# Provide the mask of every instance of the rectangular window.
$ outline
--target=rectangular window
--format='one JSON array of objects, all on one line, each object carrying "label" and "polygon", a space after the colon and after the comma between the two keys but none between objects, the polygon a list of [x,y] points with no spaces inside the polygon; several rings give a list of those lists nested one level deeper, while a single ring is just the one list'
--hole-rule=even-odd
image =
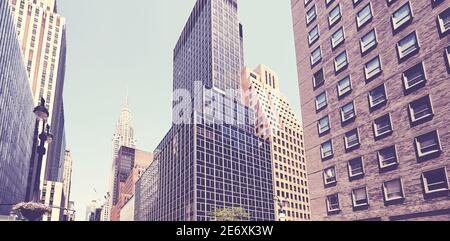
[{"label": "rectangular window", "polygon": [[314,88],[316,88],[322,85],[325,81],[324,76],[323,69],[320,70],[314,74],[313,78],[313,82]]},{"label": "rectangular window", "polygon": [[361,188],[355,189],[352,192],[353,207],[356,208],[366,206],[369,204],[368,200],[368,196],[366,187]]},{"label": "rectangular window", "polygon": [[448,175],[445,167],[442,168],[426,172],[425,171],[422,175],[422,180],[424,187],[425,194],[431,194],[441,192],[445,192],[449,191]]},{"label": "rectangular window", "polygon": [[404,194],[403,187],[401,179],[398,179],[389,181],[383,183],[383,190],[385,201],[389,202],[392,201],[404,199]]},{"label": "rectangular window", "polygon": [[361,53],[364,54],[365,54],[376,46],[377,44],[376,30],[374,29],[371,30],[371,31],[362,37],[360,41]]},{"label": "rectangular window", "polygon": [[372,13],[371,4],[369,3],[362,9],[358,12],[356,17],[357,27],[360,28],[367,23],[372,19]]},{"label": "rectangular window", "polygon": [[339,212],[340,210],[339,198],[338,194],[334,194],[334,195],[327,196],[327,201],[326,199],[327,205],[327,211],[330,213]]},{"label": "rectangular window", "polygon": [[338,82],[338,96],[341,97],[348,93],[352,91],[352,88],[350,76],[348,76]]},{"label": "rectangular window", "polygon": [[411,21],[413,17],[409,1],[407,3],[394,12],[392,18],[392,23],[394,31],[398,29],[406,24],[410,21]]},{"label": "rectangular window", "polygon": [[314,5],[312,8],[307,11],[306,18],[306,23],[308,24],[312,22],[312,21],[316,19],[317,14],[316,10],[316,6]]},{"label": "rectangular window", "polygon": [[319,62],[320,62],[322,58],[321,55],[321,51],[320,46],[314,50],[311,54],[311,65],[313,66]]},{"label": "rectangular window", "polygon": [[331,37],[331,41],[332,47],[333,49],[337,47],[342,43],[344,42],[345,38],[344,31],[343,27],[340,27]]},{"label": "rectangular window", "polygon": [[395,146],[392,146],[378,151],[378,158],[380,169],[383,169],[394,166],[398,164],[398,160]]},{"label": "rectangular window", "polygon": [[384,84],[374,89],[369,92],[369,107],[373,109],[382,105],[386,103],[387,101],[387,96],[385,88],[385,86]]},{"label": "rectangular window", "polygon": [[428,133],[415,138],[415,143],[417,154],[419,158],[423,158],[432,155],[436,154],[441,152],[441,146],[439,138],[438,131],[434,131],[429,133]]},{"label": "rectangular window", "polygon": [[344,68],[348,65],[347,53],[348,52],[344,51],[336,57],[334,62],[335,68],[335,72],[338,72]]},{"label": "rectangular window", "polygon": [[375,77],[377,75],[382,72],[381,62],[379,56],[376,57],[364,65],[364,68],[366,81],[371,79]]},{"label": "rectangular window", "polygon": [[351,131],[346,133],[344,137],[345,146],[346,150],[348,150],[356,147],[360,145],[360,143],[358,131],[357,129]]},{"label": "rectangular window", "polygon": [[354,7],[360,3],[362,1],[360,0],[353,0],[353,3]]},{"label": "rectangular window", "polygon": [[330,120],[328,115],[318,121],[318,126],[319,134],[322,134],[327,132],[330,131]]},{"label": "rectangular window", "polygon": [[373,126],[374,130],[375,138],[379,138],[386,135],[391,133],[393,130],[391,122],[390,114],[387,114],[375,120]]},{"label": "rectangular window", "polygon": [[338,22],[341,18],[341,10],[340,5],[339,3],[329,14],[329,19],[328,17],[329,22],[329,26],[331,27]]},{"label": "rectangular window", "polygon": [[445,11],[438,15],[438,17],[439,29],[441,34],[445,34],[449,32],[450,30],[450,8],[447,8]]},{"label": "rectangular window", "polygon": [[418,52],[419,48],[419,44],[416,33],[417,32],[413,32],[398,42],[397,47],[397,51],[399,59],[401,60],[412,55],[413,54]]},{"label": "rectangular window", "polygon": [[429,118],[433,116],[434,115],[432,106],[430,96],[426,96],[424,97],[419,99],[409,104],[409,110],[410,118],[413,124]]},{"label": "rectangular window", "polygon": [[349,175],[350,179],[362,176],[364,175],[364,167],[362,157],[359,157],[349,161],[348,163]]},{"label": "rectangular window", "polygon": [[315,41],[319,39],[319,25],[316,25],[308,34],[308,41],[310,45],[314,43]]},{"label": "rectangular window", "polygon": [[406,91],[408,91],[414,88],[422,85],[426,83],[426,78],[424,68],[422,63],[419,63],[406,71],[403,73],[403,77],[404,87]]},{"label": "rectangular window", "polygon": [[327,185],[335,184],[337,181],[336,173],[336,169],[334,166],[326,169],[325,169],[323,174],[324,176],[324,183],[327,187]]},{"label": "rectangular window", "polygon": [[323,93],[317,96],[316,99],[316,109],[317,111],[321,110],[327,106],[328,105],[327,100],[327,96],[326,92],[323,92]]},{"label": "rectangular window", "polygon": [[353,119],[356,117],[356,113],[354,103],[352,102],[346,105],[341,108],[341,119],[343,123],[344,123]]},{"label": "rectangular window", "polygon": [[326,142],[321,145],[321,155],[322,159],[327,159],[333,156],[332,140]]}]

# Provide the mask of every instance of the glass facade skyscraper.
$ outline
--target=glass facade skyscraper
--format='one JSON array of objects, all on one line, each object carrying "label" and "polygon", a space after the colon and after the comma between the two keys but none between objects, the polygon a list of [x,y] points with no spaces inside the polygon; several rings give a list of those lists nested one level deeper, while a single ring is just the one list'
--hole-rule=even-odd
[{"label": "glass facade skyscraper", "polygon": [[[248,212],[251,220],[274,220],[274,205],[270,143],[256,136],[254,132],[255,113],[242,104],[240,98],[240,72],[242,65],[242,29],[238,20],[236,0],[198,0],[174,50],[174,113],[173,118],[174,124],[155,152],[155,160],[143,175],[136,185],[135,219],[143,221],[194,221],[215,220],[214,211],[221,208],[243,208]],[[190,94],[178,98],[178,94]]]},{"label": "glass facade skyscraper", "polygon": [[24,201],[25,197],[30,157],[32,152],[33,132],[35,121],[33,111],[33,100],[31,90],[28,81],[26,68],[23,63],[23,59],[17,37],[11,12],[7,1],[2,0],[0,3],[0,124],[0,205],[0,215],[8,214],[12,206],[6,204],[14,204]]}]

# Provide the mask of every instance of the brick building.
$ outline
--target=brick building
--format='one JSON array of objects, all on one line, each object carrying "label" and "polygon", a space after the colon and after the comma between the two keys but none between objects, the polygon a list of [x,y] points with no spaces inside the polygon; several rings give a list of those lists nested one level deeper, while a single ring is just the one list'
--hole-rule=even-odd
[{"label": "brick building", "polygon": [[448,123],[450,112],[450,78],[449,74],[450,26],[450,0],[355,0],[351,1],[333,0],[291,0],[292,7],[303,118],[312,216],[312,220],[450,220],[449,176],[450,166],[450,129]]}]

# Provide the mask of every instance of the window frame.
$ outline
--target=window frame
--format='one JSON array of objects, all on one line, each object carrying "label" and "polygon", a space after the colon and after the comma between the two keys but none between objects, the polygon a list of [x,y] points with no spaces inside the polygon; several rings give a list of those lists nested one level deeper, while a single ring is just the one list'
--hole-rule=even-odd
[{"label": "window frame", "polygon": [[[338,5],[337,5],[329,12],[328,17],[328,21],[329,27],[330,29],[342,19],[342,10],[340,2]],[[339,9],[339,13],[338,16],[333,19],[332,20],[331,14],[337,9]]]},{"label": "window frame", "polygon": [[[426,158],[434,155],[439,154],[442,152],[442,144],[440,139],[439,132],[438,130],[433,130],[435,131],[428,132],[419,136],[415,137],[414,140],[415,147],[418,158],[423,159],[421,158]],[[424,137],[428,135],[436,135],[432,137],[436,138],[435,139],[436,143],[438,149],[436,150],[429,151],[424,153],[421,151],[424,149],[421,145],[421,142],[419,142],[419,139]]]},{"label": "window frame", "polygon": [[[324,169],[323,172],[324,185],[327,186],[328,186],[332,185],[337,184],[337,173],[336,166],[331,166],[329,167]],[[334,172],[334,180],[330,181],[328,181],[328,177],[327,172],[329,170],[333,170]]]},{"label": "window frame", "polygon": [[[359,30],[369,23],[373,18],[373,11],[372,4],[370,1],[368,4],[359,10],[356,14],[356,21],[357,29]],[[369,8],[370,16],[368,19],[364,19],[364,22],[361,23],[359,18],[359,14],[368,7]]]},{"label": "window frame", "polygon": [[[359,157],[355,158],[354,158],[351,160],[350,160],[347,162],[348,172],[349,177],[351,180],[354,179],[361,177],[363,177],[365,174],[365,169],[364,160],[362,156]],[[361,173],[354,173],[354,169],[352,169],[352,167],[351,162],[356,161],[356,160],[360,160],[361,164]]]},{"label": "window frame", "polygon": [[[380,107],[385,105],[388,101],[388,97],[386,87],[384,82],[383,84],[376,87],[368,92],[369,108],[372,110],[374,110]],[[383,88],[384,92],[384,100],[381,102],[375,104],[373,101],[374,101],[372,94],[372,92],[373,92],[381,88]]]},{"label": "window frame", "polygon": [[[397,42],[396,46],[397,54],[399,61],[402,61],[411,56],[414,55],[419,52],[421,47],[420,44],[418,36],[416,31],[413,31]],[[415,48],[413,50],[405,54],[404,51],[406,50],[402,50],[401,47],[400,43],[412,36],[414,36],[415,41],[414,45],[411,46]]]},{"label": "window frame", "polygon": [[[439,193],[445,192],[449,192],[450,190],[449,178],[448,173],[447,167],[444,166],[444,167],[439,168],[422,172],[421,177],[422,182],[424,190],[425,195],[429,195]],[[444,171],[445,175],[446,184],[447,188],[445,189],[439,189],[430,191],[429,188],[429,184],[427,180],[425,175],[433,172],[437,172],[438,171]]]},{"label": "window frame", "polygon": [[[355,102],[356,101],[352,101],[348,103],[340,108],[341,116],[341,122],[343,123],[347,123],[355,119],[357,115],[356,107]],[[349,118],[344,118],[345,116],[343,110],[344,107],[348,106],[351,105],[353,106],[353,116]]]},{"label": "window frame", "polygon": [[[344,136],[344,144],[346,151],[348,151],[358,147],[361,145],[360,135],[359,130],[357,127],[356,129],[354,129],[345,133]],[[348,138],[348,134],[352,134],[350,133],[356,133],[357,141],[358,141],[357,144],[355,144],[351,146],[349,144]]]},{"label": "window frame", "polygon": [[[387,113],[373,120],[373,130],[375,139],[378,140],[391,134],[394,132],[394,127],[393,125],[391,113]],[[389,120],[389,124],[390,130],[387,131],[382,133],[378,133],[377,125],[377,121],[378,121],[387,117],[387,118]]]},{"label": "window frame", "polygon": [[443,22],[443,18],[441,16],[444,14],[448,14],[450,19],[450,7],[446,9],[445,10],[438,14],[437,19],[438,26],[439,32],[441,36],[444,35],[448,35],[446,34],[450,33],[450,25],[448,29],[445,29],[445,26]]},{"label": "window frame", "polygon": [[[321,159],[323,160],[327,160],[333,157],[334,155],[333,145],[333,141],[332,140],[328,140],[328,141],[322,143],[320,146]],[[329,144],[328,143],[330,144],[330,154],[328,156],[324,156],[324,152],[323,148],[325,144]]]},{"label": "window frame", "polygon": [[[396,167],[399,163],[397,148],[394,144],[393,146],[389,146],[377,151],[377,155],[379,167],[380,170],[383,171],[393,167]],[[391,164],[384,165],[382,160],[381,159],[381,155],[380,153],[389,149],[393,149],[394,153],[394,156],[395,162],[389,163]]]},{"label": "window frame", "polygon": [[[338,98],[341,98],[347,95],[353,91],[353,87],[350,74],[347,76],[338,81],[337,86],[337,90]],[[345,81],[346,80],[348,80],[349,84],[348,85],[345,89],[346,89],[345,91],[341,89],[341,83]]]},{"label": "window frame", "polygon": [[[339,195],[338,193],[334,193],[336,194],[329,195],[326,197],[326,201],[327,213],[329,214],[339,212],[341,211],[341,208]],[[330,202],[330,198],[336,198],[337,202],[337,208],[333,209],[331,207]]]},{"label": "window frame", "polygon": [[[396,178],[398,179],[394,179],[387,181],[383,182],[383,187],[382,185],[383,191],[384,201],[387,202],[393,202],[401,200],[404,200],[406,197],[402,178]],[[401,197],[391,198],[388,197],[389,192],[388,194],[387,184],[393,182],[397,182],[395,181],[399,182],[400,185]]]},{"label": "window frame", "polygon": [[[327,115],[318,120],[318,129],[319,135],[322,135],[326,133],[330,132],[331,128],[331,124],[330,117],[331,116]],[[321,121],[325,119],[329,120],[328,121],[327,129],[325,130],[321,130],[323,129],[321,125]]]},{"label": "window frame", "polygon": [[[383,72],[383,65],[381,59],[382,58],[378,55],[370,60],[364,64],[364,73],[366,81],[367,82],[375,78],[380,74]],[[371,73],[369,76],[367,65],[368,67],[368,64],[376,60],[377,60],[378,60],[379,67],[374,70],[378,70],[377,72]]]},{"label": "window frame", "polygon": [[[367,186],[362,187],[353,189],[352,190],[352,202],[353,208],[358,208],[365,207],[369,206],[369,197],[368,193]],[[356,201],[357,201],[356,198],[355,192],[360,190],[364,189],[366,198],[365,203],[361,204],[357,204]]]},{"label": "window frame", "polygon": [[[414,125],[430,118],[433,118],[435,112],[434,111],[433,103],[432,99],[430,95],[426,95],[409,103],[408,106],[408,111],[411,123]],[[414,105],[421,101],[427,101],[428,106],[431,113],[428,114],[417,119],[416,120],[415,114],[416,114],[414,109],[413,106]]]},{"label": "window frame", "polygon": [[[394,33],[398,31],[411,22],[414,18],[414,16],[413,9],[412,9],[410,1],[407,1],[407,2],[394,11],[391,16],[391,25],[394,31]],[[394,15],[398,12],[403,8],[405,7],[408,6],[409,12],[407,16],[407,17],[402,18],[400,21],[395,22],[394,19]],[[405,19],[407,20],[402,20]],[[407,18],[409,19],[406,19]]]},{"label": "window frame", "polygon": [[[426,84],[428,82],[426,70],[424,65],[423,62],[419,62],[419,63],[411,67],[402,73],[403,86],[405,91],[408,92],[410,92],[421,86]],[[417,67],[419,67],[422,73],[423,77],[423,79],[419,82],[412,84],[414,85],[409,85],[410,80],[409,82],[407,76],[409,74],[411,74]]]},{"label": "window frame", "polygon": [[[327,91],[325,91],[316,96],[315,103],[316,107],[316,111],[318,112],[324,109],[328,106],[328,95]],[[318,102],[318,97],[324,95],[325,95],[325,100],[324,105],[319,107]]]},{"label": "window frame", "polygon": [[[333,50],[335,49],[345,42],[345,31],[343,26],[341,27],[332,34],[330,38],[331,44],[331,46]],[[333,36],[339,32],[342,31],[342,38],[337,42],[335,42],[333,37],[335,37]]]},{"label": "window frame", "polygon": [[[338,55],[334,60],[334,69],[335,73],[338,73],[347,67],[348,67],[349,62],[348,55],[346,50],[345,50],[339,54]],[[338,66],[337,60],[342,56],[343,54],[345,57],[345,61],[343,62]]]},{"label": "window frame", "polygon": [[[377,47],[378,43],[378,38],[376,28],[374,28],[368,32],[363,36],[360,39],[360,46],[361,54],[364,55],[368,53],[372,50]],[[363,39],[366,37],[367,37],[373,32],[374,37],[374,41],[373,41],[369,43],[373,43],[372,42],[374,43],[368,47],[365,47]]]}]

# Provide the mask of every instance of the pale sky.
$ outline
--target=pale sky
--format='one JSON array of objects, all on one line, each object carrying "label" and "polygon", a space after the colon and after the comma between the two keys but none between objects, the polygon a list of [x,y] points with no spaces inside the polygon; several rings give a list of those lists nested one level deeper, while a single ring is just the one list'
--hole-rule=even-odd
[{"label": "pale sky", "polygon": [[[107,183],[111,168],[111,141],[115,126],[128,89],[130,106],[134,119],[135,135],[138,149],[153,151],[169,129],[171,122],[172,58],[173,49],[185,23],[196,1],[193,0],[59,0],[59,11],[67,20],[67,32],[68,50],[64,93],[66,134],[68,148],[72,151],[73,170],[71,199],[75,201],[77,213],[77,220],[84,220],[86,207],[91,199],[102,199],[107,191]],[[300,111],[296,65],[290,4],[288,0],[242,0],[238,1],[240,20],[244,26],[245,48],[245,62],[248,67],[253,68],[262,63],[278,73],[281,83],[281,89],[299,115]]]}]

